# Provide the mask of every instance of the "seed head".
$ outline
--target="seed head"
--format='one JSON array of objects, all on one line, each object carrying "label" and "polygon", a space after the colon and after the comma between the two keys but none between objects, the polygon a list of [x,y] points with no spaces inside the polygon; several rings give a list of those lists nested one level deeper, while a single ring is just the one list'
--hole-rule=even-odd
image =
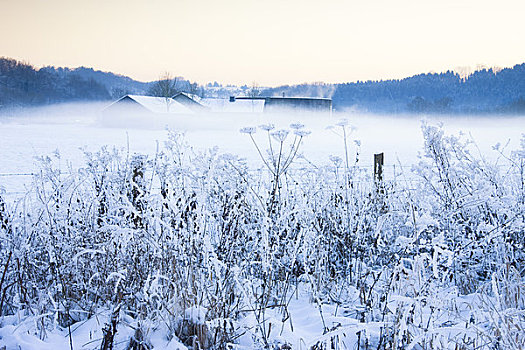
[{"label": "seed head", "polygon": [[265,131],[270,131],[274,129],[275,127],[275,125],[273,124],[262,124],[264,125],[260,125],[259,128]]},{"label": "seed head", "polygon": [[256,132],[256,128],[254,127],[244,127],[240,129],[240,132],[245,134],[249,134],[250,135],[255,133]]},{"label": "seed head", "polygon": [[272,133],[271,132],[271,136],[279,142],[284,142],[290,131],[282,129],[280,130],[278,130]]}]

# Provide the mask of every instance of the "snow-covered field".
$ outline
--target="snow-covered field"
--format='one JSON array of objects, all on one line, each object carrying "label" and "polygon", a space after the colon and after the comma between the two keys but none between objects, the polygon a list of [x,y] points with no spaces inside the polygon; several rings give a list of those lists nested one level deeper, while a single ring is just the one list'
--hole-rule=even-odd
[{"label": "snow-covered field", "polygon": [[[309,349],[521,349],[525,347],[525,137],[525,118],[500,117],[431,117],[423,126],[419,117],[374,116],[351,113],[329,116],[290,116],[208,115],[165,120],[102,119],[97,112],[102,106],[74,105],[32,110],[0,118],[0,349],[19,349]],[[373,153],[385,152],[386,181],[377,183],[371,179]],[[290,134],[275,132],[279,128],[291,129]],[[344,132],[349,149],[346,163]],[[220,151],[205,151],[217,146]]]},{"label": "snow-covered field", "polygon": [[[328,164],[331,155],[343,156],[344,151],[342,134],[337,128],[330,129],[345,118],[353,128],[349,136],[350,151],[353,156],[357,150],[352,140],[360,140],[359,166],[370,168],[373,164],[373,154],[385,152],[385,168],[396,166],[409,167],[415,163],[423,145],[421,121],[426,120],[431,124],[443,123],[444,130],[454,135],[463,132],[472,137],[483,156],[492,159],[499,155],[492,151],[492,146],[509,142],[508,149],[518,148],[521,133],[525,133],[525,117],[469,116],[382,116],[353,113],[335,113],[331,116],[217,114],[150,120],[130,120],[124,116],[109,120],[102,117],[99,111],[105,106],[98,104],[74,104],[32,109],[0,116],[0,184],[9,193],[24,191],[24,186],[28,181],[27,175],[13,175],[33,173],[36,169],[34,158],[60,152],[63,170],[70,165],[78,167],[83,163],[83,149],[94,151],[105,145],[114,146],[120,149],[129,149],[130,153],[139,153],[154,156],[158,143],[162,144],[167,138],[166,128],[179,132],[184,132],[187,142],[198,151],[218,146],[220,153],[231,153],[247,158],[251,167],[257,168],[263,165],[249,138],[238,131],[243,127],[272,123],[278,128],[289,128],[290,123],[301,122],[311,133],[304,141],[300,150],[308,160],[318,165]],[[255,135],[261,146],[265,147],[266,139]]]}]

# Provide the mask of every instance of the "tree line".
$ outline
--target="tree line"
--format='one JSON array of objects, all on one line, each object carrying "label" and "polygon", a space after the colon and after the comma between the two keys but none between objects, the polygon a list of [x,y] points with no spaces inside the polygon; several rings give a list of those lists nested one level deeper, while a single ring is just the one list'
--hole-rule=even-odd
[{"label": "tree line", "polygon": [[[483,114],[498,113],[525,114],[525,63],[507,69],[481,69],[466,77],[452,71],[414,75],[405,79],[373,81],[362,81],[338,84],[315,83],[295,85],[287,85],[274,88],[257,89],[260,96],[310,97],[332,97],[334,110],[342,111],[348,109],[374,113],[416,113]],[[250,87],[223,87],[217,83],[203,86],[180,77],[173,77],[167,72],[155,82],[139,82],[127,77],[108,72],[103,72],[84,67],[72,69],[66,68],[57,68],[49,66],[38,69],[29,64],[12,59],[0,57],[0,109],[5,108],[58,103],[63,102],[113,100],[128,94],[143,94],[155,96],[170,97],[179,92],[186,92],[200,96],[227,97],[232,94],[237,95],[250,95]]]},{"label": "tree line", "polygon": [[324,84],[318,83],[279,87],[265,90],[263,94],[273,96],[295,96],[332,97],[334,110],[344,110],[350,108],[361,111],[376,113],[459,113],[463,114],[504,113],[525,114],[525,63],[501,70],[491,69],[481,69],[467,77],[463,77],[457,72],[419,74],[405,79],[373,81],[362,81],[338,84]]},{"label": "tree line", "polygon": [[[179,92],[187,92],[201,96],[205,94],[205,89],[196,83],[188,81],[181,77],[172,77],[167,73],[154,82],[139,82],[128,77],[108,72],[97,71],[91,68],[81,67],[73,69],[49,66],[37,68],[28,63],[18,61],[10,58],[0,57],[0,109],[44,105],[67,102],[96,101],[105,101],[114,100],[128,94],[159,96],[165,97],[166,94],[171,94],[169,97]],[[163,91],[167,87],[169,91]]]},{"label": "tree line", "polygon": [[89,79],[84,78],[72,70],[67,69],[63,69],[59,72],[50,67],[45,67],[40,69],[36,69],[32,65],[8,58],[0,58],[0,108],[50,104],[54,103],[76,101],[107,100],[111,98],[107,88],[102,84],[91,78]]}]

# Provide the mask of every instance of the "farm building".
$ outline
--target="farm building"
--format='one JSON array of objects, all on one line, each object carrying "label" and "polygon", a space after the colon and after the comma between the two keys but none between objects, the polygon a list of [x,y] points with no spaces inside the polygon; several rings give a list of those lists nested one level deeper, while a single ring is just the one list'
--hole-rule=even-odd
[{"label": "farm building", "polygon": [[206,107],[213,112],[242,113],[277,113],[281,112],[294,113],[316,113],[331,114],[332,110],[332,100],[327,98],[288,97],[236,97],[232,96],[228,99],[218,98],[204,98],[199,100],[199,103]]},{"label": "farm building", "polygon": [[221,113],[250,114],[275,113],[283,112],[288,113],[323,113],[330,114],[332,109],[332,99],[320,98],[286,97],[236,97],[232,96],[228,99],[220,98],[202,98],[182,92],[170,98],[131,95],[127,95],[114,102],[103,110],[103,115],[116,114],[130,116],[135,116],[154,115],[158,116],[165,115],[183,115],[198,114],[210,112]]},{"label": "farm building", "polygon": [[291,97],[234,97],[235,101],[264,101],[264,113],[283,112],[296,112],[319,113],[325,113],[330,114],[332,110],[332,100],[328,98]]},{"label": "farm building", "polygon": [[194,114],[194,111],[176,100],[170,98],[132,95],[127,95],[114,102],[103,110],[103,115],[114,114],[118,114],[134,116],[161,115],[183,115]]},{"label": "farm building", "polygon": [[201,112],[206,112],[210,110],[210,109],[201,103],[202,99],[199,96],[191,94],[184,92],[180,92],[172,97],[172,99],[178,102],[187,107],[193,111],[198,113]]}]

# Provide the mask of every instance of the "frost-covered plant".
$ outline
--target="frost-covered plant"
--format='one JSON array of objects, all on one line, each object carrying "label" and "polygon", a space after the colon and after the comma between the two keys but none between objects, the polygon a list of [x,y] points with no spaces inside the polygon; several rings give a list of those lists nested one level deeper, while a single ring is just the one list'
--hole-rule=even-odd
[{"label": "frost-covered plant", "polygon": [[[515,233],[519,226],[516,215],[509,215],[508,209],[519,206],[519,196],[514,195],[520,180],[516,181],[515,165],[511,166],[509,175],[505,180],[496,167],[472,155],[469,148],[473,141],[445,135],[442,128],[423,124],[423,134],[425,138],[425,152],[421,161],[414,170],[423,179],[422,186],[418,191],[422,205],[416,211],[430,211],[438,223],[437,227],[442,233],[441,250],[449,253],[447,277],[452,278],[465,292],[472,291],[479,287],[479,283],[489,278],[495,267],[503,262],[502,258],[509,253],[508,249],[512,246],[513,256],[517,253],[516,249],[520,244]],[[466,248],[470,254],[462,254]]]},{"label": "frost-covered plant", "polygon": [[[355,340],[360,348],[472,348],[488,346],[513,348],[523,340],[520,332],[523,328],[524,196],[523,170],[525,147],[511,153],[498,149],[505,165],[489,163],[471,151],[475,145],[461,137],[448,137],[440,127],[424,125],[425,149],[413,175],[420,180],[409,183],[389,181],[379,191],[371,176],[360,171],[346,159],[332,157],[333,166],[304,168],[292,167],[306,134],[301,124],[292,124],[289,132],[276,132],[273,125],[261,126],[269,152],[259,152],[268,169],[269,177],[250,170],[245,162],[235,156],[219,154],[215,149],[195,153],[180,134],[170,133],[168,141],[154,156],[133,155],[128,152],[103,148],[96,152],[85,151],[85,164],[79,170],[65,169],[59,155],[40,158],[40,170],[29,193],[16,203],[7,202],[0,192],[0,310],[3,315],[35,316],[35,333],[43,339],[54,329],[68,330],[76,322],[100,314],[103,309],[108,315],[102,344],[111,344],[115,331],[129,323],[136,328],[128,344],[149,346],[149,330],[165,327],[168,337],[176,337],[192,348],[232,348],[240,337],[252,339],[254,347],[288,346],[277,342],[284,325],[295,326],[289,306],[295,291],[306,288],[323,321],[323,336],[313,347],[350,346],[342,343],[343,333],[355,332]],[[358,326],[325,323],[324,305],[335,304],[337,317],[352,317]],[[243,130],[253,138],[256,128]],[[349,128],[345,122],[337,128]]]}]

